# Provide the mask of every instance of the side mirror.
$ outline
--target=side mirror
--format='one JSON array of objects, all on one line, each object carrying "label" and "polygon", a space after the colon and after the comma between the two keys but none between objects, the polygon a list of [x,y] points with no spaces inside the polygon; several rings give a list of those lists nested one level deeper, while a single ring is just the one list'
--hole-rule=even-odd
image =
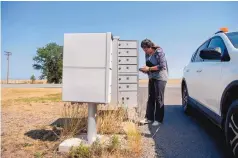
[{"label": "side mirror", "polygon": [[206,48],[202,50],[201,49],[200,56],[202,59],[215,60],[221,60],[221,48],[219,47],[215,48],[216,49],[212,48]]}]

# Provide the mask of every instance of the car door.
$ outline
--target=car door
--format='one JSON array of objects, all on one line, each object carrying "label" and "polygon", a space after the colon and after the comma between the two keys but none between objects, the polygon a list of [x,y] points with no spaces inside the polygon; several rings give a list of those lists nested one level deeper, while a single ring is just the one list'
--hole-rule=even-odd
[{"label": "car door", "polygon": [[185,77],[188,90],[189,96],[194,100],[198,101],[199,97],[198,89],[200,88],[200,84],[199,73],[196,71],[199,71],[202,65],[201,65],[203,61],[199,56],[199,52],[205,48],[207,48],[209,41],[206,41],[198,48],[192,58],[190,63],[189,64],[184,70],[184,77]]},{"label": "car door", "polygon": [[[222,67],[223,63],[222,60],[212,58],[208,60],[204,60],[202,65],[200,71],[198,71],[200,80],[199,82],[200,87],[198,90],[199,95],[198,96],[199,101],[209,109],[219,115],[220,111],[220,94],[219,94],[221,90],[222,71]],[[221,57],[224,57],[227,53],[228,55],[227,50],[225,45],[221,37],[217,36],[216,36],[211,39],[209,43],[208,48],[211,48],[219,50],[221,54]]]}]

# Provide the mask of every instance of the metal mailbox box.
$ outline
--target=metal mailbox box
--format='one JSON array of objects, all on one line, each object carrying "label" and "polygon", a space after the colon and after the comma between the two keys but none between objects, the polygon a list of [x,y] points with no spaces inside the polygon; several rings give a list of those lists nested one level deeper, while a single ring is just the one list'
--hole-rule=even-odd
[{"label": "metal mailbox box", "polygon": [[112,72],[112,33],[69,33],[64,35],[63,66],[63,75],[62,80],[63,84],[62,91],[62,100],[65,101],[75,102],[98,103],[110,103],[111,99]]},{"label": "metal mailbox box", "polygon": [[118,56],[137,56],[138,52],[137,53],[137,49],[119,49],[118,52]]},{"label": "metal mailbox box", "polygon": [[119,42],[119,46],[118,44],[119,48],[132,48],[136,49],[137,47],[137,41],[136,41],[122,40],[120,41]]},{"label": "metal mailbox box", "polygon": [[137,91],[138,87],[139,86],[135,83],[133,84],[119,84],[119,88],[118,86],[119,90],[120,91]]},{"label": "metal mailbox box", "polygon": [[119,92],[119,104],[121,104],[126,105],[131,107],[135,107],[137,106],[137,102],[138,96],[137,91],[131,92],[123,91],[125,92]]},{"label": "metal mailbox box", "polygon": [[138,76],[134,75],[135,76],[131,76],[127,75],[129,76],[118,76],[118,79],[119,83],[137,83],[138,81]]},{"label": "metal mailbox box", "polygon": [[136,65],[119,65],[118,68],[119,72],[128,73],[134,73],[138,72],[138,66]]},{"label": "metal mailbox box", "polygon": [[138,60],[137,57],[118,57],[118,64],[128,64],[129,65],[133,64],[137,64]]}]

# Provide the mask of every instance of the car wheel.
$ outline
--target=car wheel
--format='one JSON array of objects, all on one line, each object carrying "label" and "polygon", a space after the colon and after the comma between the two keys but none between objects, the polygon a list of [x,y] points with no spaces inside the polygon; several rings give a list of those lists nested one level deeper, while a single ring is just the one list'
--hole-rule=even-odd
[{"label": "car wheel", "polygon": [[226,141],[231,154],[236,158],[238,157],[238,100],[234,100],[236,101],[233,101],[229,108],[228,113],[226,118],[225,127],[225,131]]},{"label": "car wheel", "polygon": [[185,113],[188,114],[189,110],[188,97],[189,99],[188,91],[186,86],[183,86],[182,93],[182,106]]}]

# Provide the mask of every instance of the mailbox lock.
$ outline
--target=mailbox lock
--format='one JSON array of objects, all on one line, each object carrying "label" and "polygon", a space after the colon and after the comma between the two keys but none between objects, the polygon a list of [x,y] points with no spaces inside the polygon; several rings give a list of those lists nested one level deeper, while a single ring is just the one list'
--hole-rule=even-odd
[{"label": "mailbox lock", "polygon": [[127,85],[127,88],[129,88],[129,85]]},{"label": "mailbox lock", "polygon": [[129,53],[129,51],[125,51],[128,53]]},{"label": "mailbox lock", "polygon": [[126,60],[129,61],[129,59]]},{"label": "mailbox lock", "polygon": [[121,54],[121,52],[118,53]]},{"label": "mailbox lock", "polygon": [[126,68],[129,69],[129,67]]},{"label": "mailbox lock", "polygon": [[121,86],[118,87],[121,88]]},{"label": "mailbox lock", "polygon": [[121,60],[118,61],[121,62]]},{"label": "mailbox lock", "polygon": [[119,70],[121,70],[121,67],[119,67]]},{"label": "mailbox lock", "polygon": [[125,98],[128,100],[129,100],[129,97]]},{"label": "mailbox lock", "polygon": [[124,100],[124,97],[122,97],[122,100]]},{"label": "mailbox lock", "polygon": [[118,79],[121,80],[121,78]]},{"label": "mailbox lock", "polygon": [[129,80],[129,77],[127,77],[127,80]]}]

